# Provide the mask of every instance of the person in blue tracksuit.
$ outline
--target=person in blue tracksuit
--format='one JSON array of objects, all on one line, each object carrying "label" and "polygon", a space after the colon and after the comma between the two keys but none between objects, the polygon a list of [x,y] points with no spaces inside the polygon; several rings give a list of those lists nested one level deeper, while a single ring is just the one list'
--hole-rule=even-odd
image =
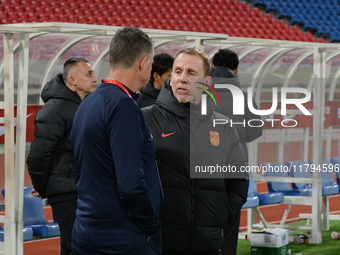
[{"label": "person in blue tracksuit", "polygon": [[71,139],[75,157],[75,172],[76,186],[78,193],[78,202],[72,238],[72,244],[73,254],[97,255],[101,254],[140,255],[157,255],[162,253],[161,240],[161,228],[159,216],[159,208],[161,192],[159,177],[155,160],[155,147],[148,128],[136,100],[137,96],[135,92],[143,88],[149,80],[153,57],[153,45],[151,39],[138,28],[125,27],[118,30],[112,40],[110,46],[110,70],[109,75],[92,95],[86,98],[78,109],[74,121]]}]

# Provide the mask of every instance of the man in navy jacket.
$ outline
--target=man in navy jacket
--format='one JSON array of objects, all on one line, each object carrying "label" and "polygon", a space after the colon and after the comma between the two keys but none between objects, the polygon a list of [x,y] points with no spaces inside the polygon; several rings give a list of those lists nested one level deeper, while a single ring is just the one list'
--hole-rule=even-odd
[{"label": "man in navy jacket", "polygon": [[71,138],[74,151],[76,168],[76,185],[78,193],[78,207],[72,235],[72,246],[74,254],[121,254],[156,255],[161,254],[161,230],[159,216],[159,206],[161,193],[158,173],[155,161],[155,152],[154,143],[136,100],[136,92],[145,86],[149,80],[153,57],[153,45],[151,39],[138,28],[125,27],[117,31],[110,44],[110,70],[109,75],[92,95],[86,98],[78,109],[74,122]]}]

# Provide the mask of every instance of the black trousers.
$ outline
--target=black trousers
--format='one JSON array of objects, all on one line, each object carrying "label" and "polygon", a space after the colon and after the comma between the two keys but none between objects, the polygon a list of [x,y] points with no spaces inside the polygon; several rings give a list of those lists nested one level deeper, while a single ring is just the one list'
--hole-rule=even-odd
[{"label": "black trousers", "polygon": [[60,230],[60,255],[72,255],[71,242],[71,238],[73,226],[76,217],[77,201],[78,200],[74,199],[72,200],[64,201],[55,203],[51,205],[53,212],[55,218],[59,226]]},{"label": "black trousers", "polygon": [[236,255],[237,253],[237,248],[239,229],[240,221],[240,217],[241,213],[239,212],[237,216],[232,222],[228,223],[228,224],[224,230],[224,240],[223,247],[222,247],[220,255]]}]

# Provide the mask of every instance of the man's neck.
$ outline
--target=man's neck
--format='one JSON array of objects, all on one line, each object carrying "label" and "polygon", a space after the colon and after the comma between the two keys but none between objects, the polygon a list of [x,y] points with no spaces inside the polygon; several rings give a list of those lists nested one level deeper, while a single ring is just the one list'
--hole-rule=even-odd
[{"label": "man's neck", "polygon": [[153,82],[153,87],[156,89],[160,90],[162,86],[163,85],[156,81]]},{"label": "man's neck", "polygon": [[118,81],[130,89],[131,91],[136,92],[139,90],[139,83],[136,78],[136,75],[134,75],[133,69],[127,69],[129,70],[123,69],[117,69],[115,70],[111,70],[109,73],[108,77]]},{"label": "man's neck", "polygon": [[74,85],[72,85],[68,83],[66,84],[65,84],[70,90],[77,93],[81,99],[82,100],[84,99],[85,95],[85,94],[81,92],[83,91],[77,91],[76,86]]}]

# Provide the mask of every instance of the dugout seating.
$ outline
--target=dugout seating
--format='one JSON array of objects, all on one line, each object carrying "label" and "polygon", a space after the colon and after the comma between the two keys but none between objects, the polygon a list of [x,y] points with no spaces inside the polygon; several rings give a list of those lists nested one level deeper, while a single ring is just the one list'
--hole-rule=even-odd
[{"label": "dugout seating", "polygon": [[[33,239],[33,229],[30,227],[24,227],[23,232],[23,241],[28,241]],[[1,225],[0,228],[0,242],[4,241],[4,229]]]},{"label": "dugout seating", "polygon": [[[274,224],[270,224],[264,220],[260,215],[261,223],[255,225],[253,219],[250,225],[254,227],[275,227],[284,225],[292,205],[305,205],[309,206],[313,205],[312,194],[312,189],[311,185],[305,185],[309,183],[294,183],[294,178],[306,178],[312,180],[310,171],[308,170],[309,165],[303,161],[288,161],[286,168],[281,162],[265,163],[261,165],[266,172],[266,176],[273,177],[277,177],[279,181],[267,181],[268,188],[269,192],[280,192],[284,193],[284,201],[281,203],[288,205],[281,221],[280,225]],[[325,230],[329,230],[329,195],[338,194],[339,190],[337,185],[334,184],[333,172],[327,171],[322,175],[323,179],[322,187],[323,197],[323,218],[324,216],[323,229]],[[285,181],[280,182],[280,178],[288,178],[292,178],[292,187]],[[307,225],[301,228],[298,226],[290,226],[291,228],[302,229],[311,229]],[[311,215],[304,214],[308,217],[311,217]],[[288,173],[291,168],[290,177]],[[284,171],[280,171],[279,169],[284,169]],[[297,171],[300,170],[300,164],[302,171]],[[327,163],[327,160],[322,162]],[[273,171],[269,171],[270,168]]]},{"label": "dugout seating", "polygon": [[[59,226],[56,222],[50,223],[46,220],[43,207],[43,203],[41,199],[37,197],[31,195],[30,191],[34,188],[30,186],[31,187],[24,187],[24,201],[23,212],[24,232],[25,234],[25,228],[29,228],[32,229],[32,235],[35,234],[43,236],[44,238],[49,237],[60,236],[60,231]],[[2,190],[2,193],[5,197],[5,190]]]},{"label": "dugout seating", "polygon": [[[23,230],[23,241],[28,241],[33,239],[33,229],[30,227],[24,227]],[[4,240],[4,229],[0,224],[0,242],[3,242]]]},{"label": "dugout seating", "polygon": [[[269,192],[281,192],[285,195],[294,196],[310,196],[310,192],[309,188],[295,188],[295,189],[291,187],[290,186],[288,182],[267,182]],[[287,178],[288,176],[288,171],[266,171],[266,176],[278,177]],[[284,169],[285,167],[282,163],[278,162],[273,162],[271,163],[265,163],[263,164],[263,168],[270,169]]]},{"label": "dugout seating", "polygon": [[[331,162],[327,159],[323,158],[322,161],[321,169],[322,173],[322,195],[324,196],[338,194],[339,192],[339,187],[335,181],[333,171],[333,166]],[[310,165],[311,164],[313,164],[313,160],[309,160]]]},{"label": "dugout seating", "polygon": [[340,167],[339,161],[339,157],[333,157],[332,156],[331,161],[335,167],[336,171],[335,170],[336,179],[339,189],[340,187],[340,171],[339,167]]},{"label": "dugout seating", "polygon": [[280,203],[284,201],[284,194],[281,192],[261,194],[258,193],[256,189],[256,185],[254,180],[253,178],[253,174],[250,170],[249,175],[249,183],[248,196],[255,196],[259,197],[259,200],[261,204],[266,205],[271,204]]},{"label": "dugout seating", "polygon": [[[327,171],[323,171],[322,174],[322,196],[324,196],[338,194],[339,190],[339,188],[335,183],[332,169],[327,167]],[[290,169],[290,174],[292,177],[301,178],[311,178],[311,174],[310,167],[305,161],[289,161],[288,160],[287,165]],[[309,192],[307,196],[312,196],[312,189],[311,185],[304,183],[292,183],[292,187],[295,189],[305,189]],[[322,164],[328,165],[332,163],[327,160],[328,159],[323,159]],[[313,161],[311,159],[310,163],[311,165]]]}]

